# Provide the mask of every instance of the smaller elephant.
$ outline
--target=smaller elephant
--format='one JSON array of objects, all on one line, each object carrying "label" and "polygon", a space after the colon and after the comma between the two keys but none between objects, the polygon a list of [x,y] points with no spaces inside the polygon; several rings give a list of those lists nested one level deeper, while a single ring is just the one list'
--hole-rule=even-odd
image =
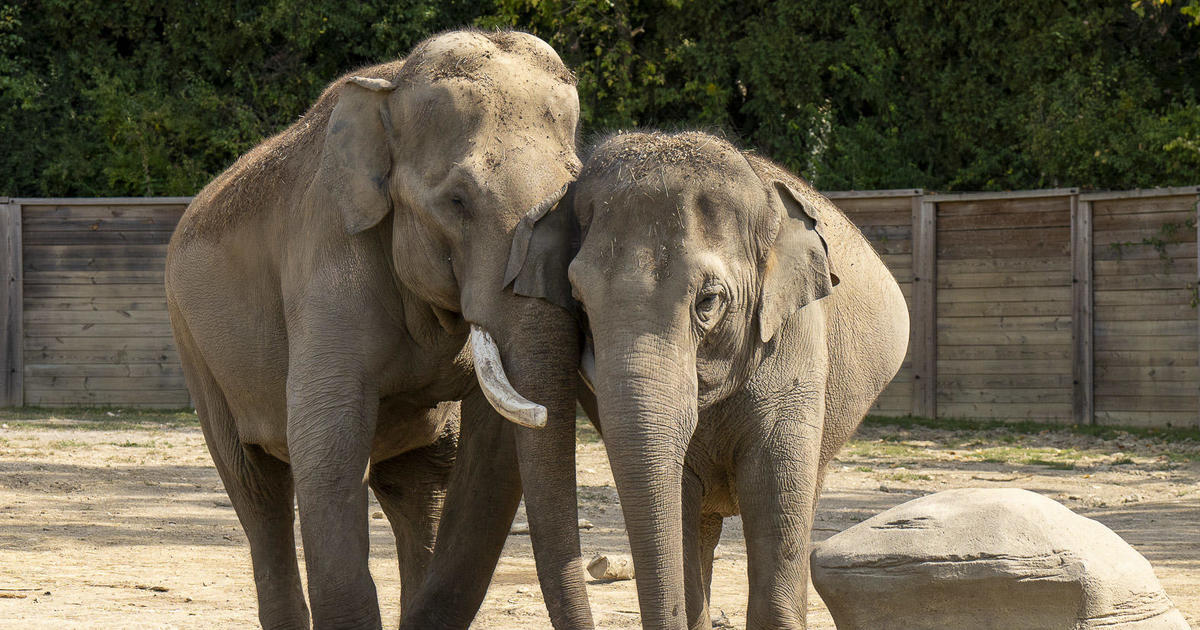
[{"label": "smaller elephant", "polygon": [[586,315],[594,352],[585,351],[581,371],[596,397],[583,403],[601,428],[623,508],[635,566],[643,628],[669,629],[710,627],[708,605],[713,553],[725,516],[742,514],[749,566],[748,628],[805,628],[810,533],[825,469],[902,364],[908,340],[908,311],[897,282],[864,237],[836,207],[799,178],[770,162],[705,133],[619,133],[595,147],[571,193],[582,245],[569,268],[570,284]]}]

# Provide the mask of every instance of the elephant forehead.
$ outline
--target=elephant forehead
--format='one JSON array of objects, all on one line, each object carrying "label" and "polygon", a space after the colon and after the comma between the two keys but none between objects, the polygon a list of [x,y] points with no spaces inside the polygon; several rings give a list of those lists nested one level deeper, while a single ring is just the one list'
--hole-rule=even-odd
[{"label": "elephant forehead", "polygon": [[494,80],[496,67],[506,62],[514,62],[520,65],[523,72],[529,74],[541,74],[555,82],[575,86],[575,78],[551,47],[543,41],[531,35],[509,31],[484,32],[467,30],[446,33],[432,37],[417,46],[408,60],[407,73],[434,81],[457,78],[479,81]]}]

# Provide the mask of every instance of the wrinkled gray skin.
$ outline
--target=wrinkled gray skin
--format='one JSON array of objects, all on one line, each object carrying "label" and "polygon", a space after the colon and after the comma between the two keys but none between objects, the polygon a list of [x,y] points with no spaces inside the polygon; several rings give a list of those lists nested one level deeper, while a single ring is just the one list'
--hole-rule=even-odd
[{"label": "wrinkled gray skin", "polygon": [[[542,264],[526,264],[540,252],[513,233],[530,210],[557,198],[579,169],[574,146],[579,107],[573,78],[550,47],[530,34],[462,32],[439,35],[420,44],[407,59],[360,70],[333,83],[299,122],[246,155],[202,191],[186,211],[169,246],[166,280],[170,317],[209,448],[249,540],[263,627],[308,628],[310,621],[294,549],[292,500],[296,497],[305,552],[312,623],[317,628],[380,628],[376,590],[368,570],[367,484],[373,488],[395,530],[402,568],[402,628],[467,627],[482,601],[524,486],[536,559],[550,615],[557,628],[592,626],[580,565],[574,475],[575,368],[579,361],[577,324],[567,311],[542,299],[515,295],[511,286],[544,287]],[[545,429],[518,428],[502,420],[481,395],[466,342],[470,324],[491,331],[514,389],[549,410]],[[455,400],[463,400],[459,465],[447,472],[453,446]],[[436,546],[450,550],[430,557],[445,484],[450,484]]]},{"label": "wrinkled gray skin", "polygon": [[581,248],[570,267],[570,281],[587,314],[594,347],[593,385],[605,443],[622,504],[635,565],[643,628],[709,628],[708,601],[713,552],[724,516],[742,514],[749,562],[748,628],[803,628],[805,623],[810,533],[825,468],[901,365],[908,339],[908,312],[897,283],[863,236],[833,205],[803,181],[771,163],[706,134],[692,132],[675,135],[632,133],[609,138],[592,153],[574,190],[574,209],[583,231]]}]

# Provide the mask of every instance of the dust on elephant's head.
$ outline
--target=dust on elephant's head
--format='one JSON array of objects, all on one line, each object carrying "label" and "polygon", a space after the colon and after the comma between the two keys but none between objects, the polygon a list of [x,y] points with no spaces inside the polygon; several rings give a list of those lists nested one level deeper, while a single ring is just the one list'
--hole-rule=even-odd
[{"label": "dust on elephant's head", "polygon": [[515,228],[524,216],[555,201],[580,169],[574,148],[579,111],[574,78],[551,47],[536,37],[518,32],[467,31],[445,33],[422,42],[404,62],[371,68],[372,72],[346,77],[329,89],[337,99],[329,118],[315,180],[316,200],[337,209],[347,234],[360,234],[380,225],[390,228],[395,270],[400,280],[426,301],[449,312],[461,312],[469,322],[487,317],[484,304],[502,288]]},{"label": "dust on elephant's head", "polygon": [[720,398],[740,385],[763,345],[773,338],[784,320],[802,306],[831,293],[836,282],[816,211],[782,178],[772,177],[767,163],[711,135],[698,132],[617,134],[594,147],[574,189],[574,209],[584,235],[581,248],[570,267],[570,283],[591,319],[593,333],[604,330],[651,330],[691,356],[680,358],[685,365],[694,360],[701,406]]}]

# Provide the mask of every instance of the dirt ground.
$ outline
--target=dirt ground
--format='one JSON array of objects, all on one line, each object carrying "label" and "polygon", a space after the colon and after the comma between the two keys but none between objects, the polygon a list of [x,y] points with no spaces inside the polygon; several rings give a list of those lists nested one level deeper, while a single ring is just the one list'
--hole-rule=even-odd
[{"label": "dirt ground", "polygon": [[[238,628],[256,625],[255,601],[247,545],[193,420],[181,415],[165,418],[112,415],[88,422],[43,416],[33,419],[10,416],[0,428],[0,628]],[[1125,434],[1096,437],[1061,431],[1020,433],[1006,429],[943,428],[873,423],[865,426],[831,469],[813,537],[823,539],[889,507],[927,493],[959,487],[1021,487],[1044,494],[1114,529],[1150,560],[1169,595],[1194,627],[1200,627],[1200,443]],[[513,534],[510,538],[474,628],[548,628],[527,535]],[[594,526],[581,532],[584,560],[598,553],[628,553],[620,508],[602,445],[585,435],[578,448],[580,515]],[[739,521],[730,518],[725,527],[714,570],[714,615],[723,612],[731,628],[745,627],[746,559]],[[399,583],[390,531],[382,518],[371,519],[372,571],[377,581],[386,627],[398,620]],[[633,581],[588,584],[598,627],[638,628],[637,600]],[[813,628],[834,628],[817,594],[810,590],[809,622]]]}]

